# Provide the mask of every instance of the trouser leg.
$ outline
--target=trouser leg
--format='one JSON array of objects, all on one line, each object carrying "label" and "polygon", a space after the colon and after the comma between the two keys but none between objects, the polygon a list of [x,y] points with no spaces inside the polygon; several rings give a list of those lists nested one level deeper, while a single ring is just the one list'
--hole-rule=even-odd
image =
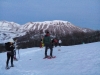
[{"label": "trouser leg", "polygon": [[7,55],[6,67],[8,67],[9,62],[10,58],[10,54],[8,52]]},{"label": "trouser leg", "polygon": [[47,50],[48,46],[45,46],[45,57],[47,57]]},{"label": "trouser leg", "polygon": [[51,45],[49,46],[50,50],[50,55],[52,58],[53,49]]},{"label": "trouser leg", "polygon": [[61,47],[61,43],[59,43],[60,48]]},{"label": "trouser leg", "polygon": [[13,64],[13,59],[14,55],[11,55],[11,67]]},{"label": "trouser leg", "polygon": [[50,56],[52,56],[53,51],[52,47],[50,51]]}]

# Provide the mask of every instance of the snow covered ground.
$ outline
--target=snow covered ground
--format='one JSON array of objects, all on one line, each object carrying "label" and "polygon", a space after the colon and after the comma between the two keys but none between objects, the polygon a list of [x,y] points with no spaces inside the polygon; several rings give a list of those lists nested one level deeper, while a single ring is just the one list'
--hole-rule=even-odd
[{"label": "snow covered ground", "polygon": [[[18,55],[19,61],[14,61],[14,63],[15,67],[12,67],[8,70],[5,69],[6,57],[6,53],[0,53],[0,75],[100,75],[100,42],[95,42],[97,43],[84,44],[80,45],[68,46],[56,47],[52,50],[55,50],[53,51],[53,55],[56,55],[56,58],[52,59],[43,59],[44,55],[44,48],[39,48],[37,47],[24,49],[20,49],[20,59]],[[62,51],[58,51],[59,47],[61,50]],[[48,56],[50,51],[48,49]],[[10,63],[9,64],[10,66]]]}]

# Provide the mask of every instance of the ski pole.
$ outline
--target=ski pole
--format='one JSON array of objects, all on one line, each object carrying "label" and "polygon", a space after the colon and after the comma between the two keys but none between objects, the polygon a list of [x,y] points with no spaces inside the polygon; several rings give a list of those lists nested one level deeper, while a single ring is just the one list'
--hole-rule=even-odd
[{"label": "ski pole", "polygon": [[18,50],[18,55],[20,59],[19,49]]}]

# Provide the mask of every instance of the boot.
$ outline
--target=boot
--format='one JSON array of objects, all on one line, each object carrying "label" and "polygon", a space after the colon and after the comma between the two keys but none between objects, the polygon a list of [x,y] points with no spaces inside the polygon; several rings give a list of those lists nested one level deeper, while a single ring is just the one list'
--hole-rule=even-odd
[{"label": "boot", "polygon": [[11,68],[6,65],[6,69],[10,69]]},{"label": "boot", "polygon": [[12,65],[11,63],[11,67],[14,67],[13,63]]}]

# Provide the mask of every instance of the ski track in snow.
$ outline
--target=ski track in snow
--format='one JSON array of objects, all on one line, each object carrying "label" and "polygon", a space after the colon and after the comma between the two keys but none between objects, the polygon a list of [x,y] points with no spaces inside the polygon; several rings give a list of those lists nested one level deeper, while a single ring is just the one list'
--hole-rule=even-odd
[{"label": "ski track in snow", "polygon": [[[6,70],[5,71],[6,54],[7,53],[2,53],[1,52],[0,57],[2,57],[2,60],[0,60],[0,75],[100,75],[100,47],[99,49],[100,42],[95,43],[80,45],[66,46],[58,47],[54,47],[53,50],[53,54],[56,55],[56,58],[50,59],[43,59],[44,55],[44,52],[45,48],[33,48],[21,49],[20,52],[20,59],[17,54],[17,56],[19,60],[20,61],[14,61],[14,63],[15,67],[10,68],[12,69]],[[50,51],[51,50],[48,50],[48,56]],[[60,50],[60,51],[57,50],[61,49]],[[10,62],[9,63],[10,65]]]}]

